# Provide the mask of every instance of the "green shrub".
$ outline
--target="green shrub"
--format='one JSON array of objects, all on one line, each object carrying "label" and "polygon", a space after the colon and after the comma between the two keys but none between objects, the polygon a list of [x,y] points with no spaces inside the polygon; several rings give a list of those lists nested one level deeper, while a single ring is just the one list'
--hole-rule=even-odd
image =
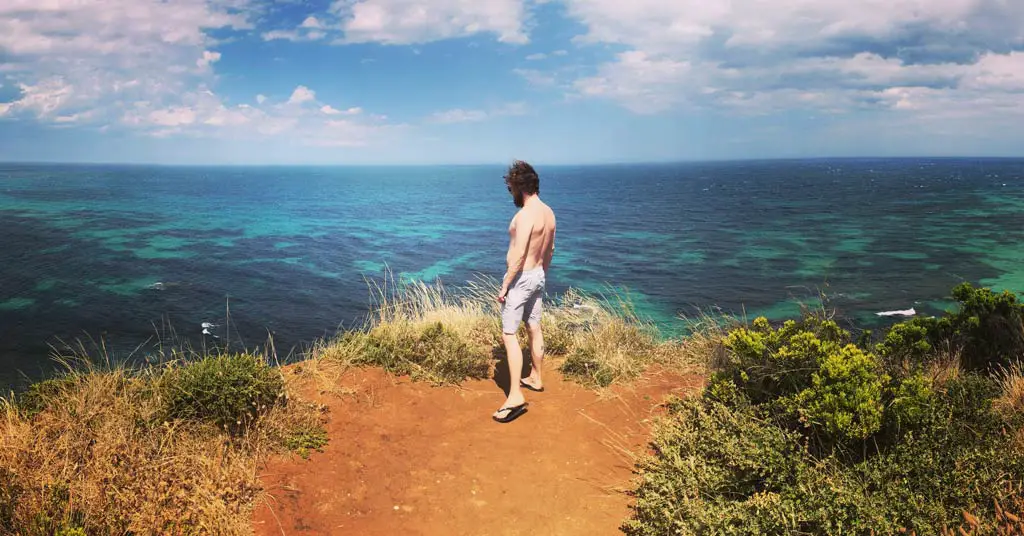
[{"label": "green shrub", "polygon": [[962,364],[969,370],[989,371],[995,367],[1004,366],[1024,354],[1024,304],[1019,303],[1016,295],[1008,291],[996,294],[987,288],[976,288],[968,283],[962,283],[953,289],[952,296],[958,303],[958,310],[938,318],[916,318],[892,326],[876,350],[887,359],[919,364],[934,354],[933,349],[947,345],[960,352]]},{"label": "green shrub", "polygon": [[[984,517],[993,515],[993,499],[1003,502],[1012,494],[1006,489],[1013,484],[1019,486],[1024,475],[1024,460],[1011,446],[1012,437],[1002,433],[1004,424],[992,410],[991,401],[998,390],[991,379],[974,374],[952,381],[943,392],[931,394],[932,402],[917,407],[916,427],[902,435],[899,442],[854,467],[867,492],[886,509],[886,517],[901,527],[916,530],[918,534],[938,534],[943,526],[955,524],[965,510]],[[924,389],[923,382],[915,382],[913,389]]]},{"label": "green shrub", "polygon": [[70,499],[70,493],[68,485],[64,483],[52,483],[44,486],[43,494],[44,498],[43,502],[27,524],[28,526],[16,527],[15,533],[30,536],[39,536],[62,535],[73,536],[84,535],[85,514],[72,506]]},{"label": "green shrub", "polygon": [[851,532],[865,520],[855,501],[854,484],[846,475],[835,470],[834,461],[816,462],[805,453],[800,434],[784,430],[758,417],[752,409],[736,409],[706,397],[670,403],[669,418],[659,426],[652,444],[654,454],[639,463],[640,478],[632,518],[624,523],[622,530],[629,536],[728,534],[814,534]]},{"label": "green shrub", "polygon": [[16,530],[16,507],[18,506],[20,498],[24,492],[24,487],[18,480],[17,474],[5,467],[0,467],[0,533],[7,534],[13,534]]},{"label": "green shrub", "polygon": [[[704,397],[670,402],[668,416],[656,427],[651,454],[638,463],[639,480],[632,517],[622,527],[629,536],[725,534],[897,534],[902,527],[923,534],[938,534],[941,527],[955,524],[965,509],[985,519],[994,519],[993,498],[1005,504],[1022,482],[1024,462],[1010,447],[1011,437],[1000,433],[1001,422],[991,410],[992,380],[971,375],[949,383],[945,392],[931,394],[935,402],[918,406],[918,427],[905,433],[900,442],[855,464],[835,454],[816,458],[807,450],[801,434],[778,426],[760,414],[767,405],[731,405],[715,399],[730,390],[728,379],[709,386]],[[923,387],[923,382],[909,381],[907,391]]]},{"label": "green shrub", "polygon": [[160,385],[167,418],[195,420],[212,423],[233,433],[238,433],[280,401],[284,393],[284,384],[280,373],[258,357],[248,354],[233,354],[208,357],[165,372]]},{"label": "green shrub", "polygon": [[290,450],[297,453],[303,458],[307,458],[312,450],[320,451],[328,443],[329,439],[326,429],[318,425],[316,426],[303,426],[291,431],[285,439],[285,446]]},{"label": "green shrub", "polygon": [[351,346],[352,363],[356,365],[368,365],[379,366],[392,373],[406,375],[440,384],[456,384],[468,378],[481,379],[486,377],[489,371],[489,356],[473,348],[456,332],[437,321],[420,328],[410,324],[386,324],[365,332],[352,332],[345,335],[338,344]]},{"label": "green shrub", "polygon": [[873,354],[866,353],[850,343],[839,351],[822,356],[818,364],[818,370],[812,374],[811,387],[796,395],[794,402],[801,419],[809,425],[823,427],[827,434],[841,442],[867,439],[881,428],[883,417],[883,387],[888,380],[882,371],[879,361]]},{"label": "green shrub", "polygon": [[934,318],[925,318],[919,317],[904,322],[898,323],[890,327],[882,341],[876,345],[876,352],[895,367],[914,369],[928,361],[932,354],[934,349],[931,341],[936,331],[937,324]]},{"label": "green shrub", "polygon": [[53,399],[76,386],[78,379],[77,375],[70,374],[36,382],[29,386],[27,390],[18,397],[17,404],[25,416],[30,418],[43,411]]},{"label": "green shrub", "polygon": [[924,424],[925,417],[933,410],[933,406],[938,402],[934,388],[932,379],[920,373],[916,373],[897,382],[891,389],[894,395],[887,416],[893,428],[893,435],[898,435],[903,430],[916,428]]},{"label": "green shrub", "polygon": [[728,353],[719,373],[729,377],[756,404],[799,393],[811,385],[813,372],[825,357],[840,351],[844,342],[848,342],[849,334],[840,329],[835,322],[808,317],[799,322],[788,320],[777,330],[772,329],[765,317],[758,317],[753,322],[751,329],[743,328],[734,329],[727,336],[724,343]]},{"label": "green shrub", "polygon": [[[748,327],[732,330],[725,339],[726,355],[710,362],[715,371],[700,399],[671,402],[667,416],[655,431],[652,455],[642,459],[633,517],[622,528],[631,536],[694,534],[936,534],[967,519],[968,511],[990,526],[999,518],[993,503],[1012,504],[1024,487],[1024,454],[1018,440],[1024,433],[1017,411],[1018,389],[1012,373],[1005,373],[1001,383],[986,370],[1013,352],[1015,329],[1009,319],[1018,313],[1013,297],[960,287],[954,292],[964,308],[941,319],[921,318],[895,325],[869,353],[832,321],[813,317],[788,321],[775,329],[762,317]],[[938,348],[960,349],[973,364],[970,371],[942,376],[932,364],[945,361]]]},{"label": "green shrub", "polygon": [[986,371],[991,364],[1005,365],[1012,359],[1018,358],[1024,349],[1024,305],[1018,303],[1016,295],[1007,290],[995,295],[989,288],[975,288],[964,282],[953,290],[953,297],[960,303],[960,310],[955,314],[949,316],[952,337],[963,347],[963,360],[967,367]]},{"label": "green shrub", "polygon": [[747,399],[756,404],[766,404],[765,408],[778,423],[794,426],[799,422],[807,433],[815,437],[815,444],[826,449],[855,441],[865,440],[881,428],[883,421],[885,386],[888,380],[877,357],[850,343],[850,335],[833,321],[809,317],[799,322],[787,321],[777,330],[771,328],[766,319],[760,317],[754,320],[751,329],[741,328],[731,331],[724,342],[729,354],[712,383],[716,389],[723,389],[721,381],[727,380]]}]

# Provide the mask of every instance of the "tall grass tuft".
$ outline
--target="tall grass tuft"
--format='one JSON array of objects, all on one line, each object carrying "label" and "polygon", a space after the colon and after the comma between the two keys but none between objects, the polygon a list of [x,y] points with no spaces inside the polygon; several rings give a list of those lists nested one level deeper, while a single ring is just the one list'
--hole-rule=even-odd
[{"label": "tall grass tuft", "polygon": [[573,291],[566,295],[566,303],[552,313],[554,324],[564,326],[568,336],[566,358],[559,369],[563,374],[586,385],[606,387],[613,383],[635,379],[652,365],[660,365],[675,370],[695,370],[703,365],[709,355],[717,352],[724,332],[720,323],[707,316],[688,321],[690,336],[677,339],[662,339],[654,324],[638,315],[628,296],[620,294],[591,296],[578,291]]},{"label": "tall grass tuft", "polygon": [[439,384],[455,384],[467,378],[485,378],[490,370],[493,349],[499,340],[496,309],[483,299],[483,289],[478,286],[461,293],[449,292],[442,284],[429,285],[421,281],[396,282],[390,273],[383,282],[371,282],[371,311],[361,329],[344,333],[334,339],[317,343],[312,353],[314,359],[326,359],[347,366],[379,366],[393,373]]},{"label": "tall grass tuft", "polygon": [[[500,281],[481,275],[460,289],[449,290],[439,283],[432,285],[419,281],[396,281],[389,272],[382,282],[370,282],[372,308],[362,328],[316,345],[313,356],[350,366],[379,366],[389,371],[440,384],[456,384],[467,378],[485,378],[496,360],[504,355],[500,319],[501,306],[496,300]],[[696,345],[712,346],[717,336],[709,329],[702,330],[695,338],[663,341],[653,324],[640,318],[626,294],[614,293],[592,296],[578,289],[569,289],[563,296],[545,297],[542,323],[545,357],[561,361],[559,370],[569,378],[589,386],[603,387],[615,382],[632,380],[654,363],[680,369],[691,369],[699,363],[705,350]],[[520,345],[528,355],[529,347],[526,326],[521,324],[518,334]]]},{"label": "tall grass tuft", "polygon": [[29,536],[63,534],[250,534],[250,510],[262,493],[257,476],[258,463],[272,452],[282,452],[296,435],[314,436],[294,447],[310,447],[321,418],[316,408],[287,397],[288,387],[277,371],[252,354],[216,356],[140,368],[106,364],[99,366],[87,356],[59,356],[67,370],[56,379],[41,383],[23,395],[0,398],[0,533]]}]

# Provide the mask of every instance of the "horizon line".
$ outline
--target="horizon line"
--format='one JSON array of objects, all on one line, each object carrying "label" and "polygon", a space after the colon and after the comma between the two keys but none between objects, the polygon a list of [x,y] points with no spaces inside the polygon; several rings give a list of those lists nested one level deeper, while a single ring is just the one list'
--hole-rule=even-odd
[{"label": "horizon line", "polygon": [[[532,165],[550,167],[583,167],[719,163],[808,161],[851,160],[1024,160],[1024,155],[1009,156],[991,155],[981,156],[959,155],[930,155],[878,156],[862,156],[755,157],[737,158],[720,158],[606,161],[546,163],[542,160],[529,161]],[[0,165],[43,166],[105,166],[144,167],[324,167],[487,167],[508,165],[513,161],[503,162],[496,161],[484,162],[441,162],[423,163],[407,162],[389,163],[385,162],[367,163],[227,163],[184,163],[109,161],[36,161],[7,160],[0,159]]]}]

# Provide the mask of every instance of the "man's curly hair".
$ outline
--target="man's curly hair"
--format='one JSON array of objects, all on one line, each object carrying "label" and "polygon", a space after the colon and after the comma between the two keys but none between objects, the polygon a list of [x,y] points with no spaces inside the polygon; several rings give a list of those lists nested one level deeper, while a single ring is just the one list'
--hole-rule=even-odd
[{"label": "man's curly hair", "polygon": [[507,185],[511,188],[523,194],[539,194],[539,179],[538,175],[532,166],[524,161],[516,160],[509,168],[504,178]]}]

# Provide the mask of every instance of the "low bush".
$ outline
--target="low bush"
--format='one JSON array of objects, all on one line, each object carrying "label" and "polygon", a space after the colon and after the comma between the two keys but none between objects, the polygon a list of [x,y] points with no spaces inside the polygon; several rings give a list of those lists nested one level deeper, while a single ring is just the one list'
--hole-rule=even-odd
[{"label": "low bush", "polygon": [[[60,379],[29,391],[40,395],[32,413],[24,411],[24,394],[15,400],[0,400],[0,533],[25,536],[133,534],[251,534],[251,508],[260,491],[257,468],[266,455],[293,445],[297,450],[315,448],[323,443],[315,428],[322,415],[311,406],[293,401],[286,405],[281,374],[256,355],[236,355],[196,360],[167,370],[155,368],[99,370],[87,364]],[[221,427],[231,418],[249,424],[231,432]],[[257,409],[266,402],[267,410]]]},{"label": "low bush", "polygon": [[344,356],[348,364],[359,366],[369,365],[378,366],[392,373],[429,381],[439,384],[456,384],[468,378],[484,379],[490,370],[491,353],[470,346],[463,336],[439,322],[419,326],[406,323],[383,324],[365,332],[348,332],[330,347],[333,354]]},{"label": "low bush", "polygon": [[312,426],[302,426],[288,431],[284,444],[289,450],[295,452],[304,458],[308,458],[312,450],[321,451],[326,446],[329,440],[326,429],[322,426],[318,425]]},{"label": "low bush", "polygon": [[17,405],[26,416],[30,418],[44,410],[52,399],[58,398],[65,390],[75,388],[79,376],[72,374],[68,374],[44,380],[30,385],[24,393],[16,399]]},{"label": "low bush", "polygon": [[964,534],[996,533],[996,527],[1016,524],[1014,514],[1002,510],[998,504],[1019,504],[1024,483],[1024,385],[1018,364],[1001,367],[1016,350],[1020,308],[1013,297],[961,286],[953,291],[963,307],[941,318],[918,319],[893,325],[876,344],[862,336],[857,342],[833,320],[811,315],[773,327],[764,317],[730,331],[724,340],[725,354],[709,360],[714,372],[701,398],[672,402],[652,441],[652,453],[638,464],[639,479],[633,517],[623,527],[630,535],[681,534],[937,534],[962,529]]},{"label": "low bush", "polygon": [[585,384],[605,387],[617,380],[625,380],[635,378],[650,364],[655,361],[658,342],[654,335],[642,326],[624,319],[614,318],[593,326],[578,334],[571,350],[559,369],[566,376]]},{"label": "low bush", "polygon": [[252,422],[282,400],[284,383],[279,371],[271,367],[260,357],[250,354],[229,354],[208,357],[168,370],[160,380],[159,390],[165,404],[167,418],[193,420],[212,423],[235,434],[245,430]]},{"label": "low bush", "polygon": [[760,417],[753,406],[733,407],[708,397],[671,402],[668,417],[657,429],[652,447],[653,453],[639,464],[640,477],[633,517],[621,529],[629,536],[728,534],[812,534],[853,532],[861,523],[855,484],[847,475],[837,471],[833,460],[815,461],[805,452],[801,435],[776,426]]},{"label": "low bush", "polygon": [[958,303],[957,310],[940,317],[919,317],[892,326],[877,347],[878,352],[888,360],[901,361],[913,366],[926,362],[936,349],[951,348],[960,354],[963,366],[969,370],[992,371],[1024,356],[1024,304],[1020,303],[1016,295],[1008,291],[996,293],[987,288],[976,288],[968,283],[962,283],[953,289],[952,296]]},{"label": "low bush", "polygon": [[789,320],[778,329],[773,329],[764,317],[754,319],[752,328],[739,328],[730,332],[724,342],[729,352],[712,379],[712,385],[727,380],[753,402],[772,408],[771,415],[777,422],[800,423],[816,444],[828,448],[866,439],[879,430],[882,425],[885,384],[888,380],[877,357],[862,350],[850,342],[850,335],[831,320],[808,317],[799,322]]}]

